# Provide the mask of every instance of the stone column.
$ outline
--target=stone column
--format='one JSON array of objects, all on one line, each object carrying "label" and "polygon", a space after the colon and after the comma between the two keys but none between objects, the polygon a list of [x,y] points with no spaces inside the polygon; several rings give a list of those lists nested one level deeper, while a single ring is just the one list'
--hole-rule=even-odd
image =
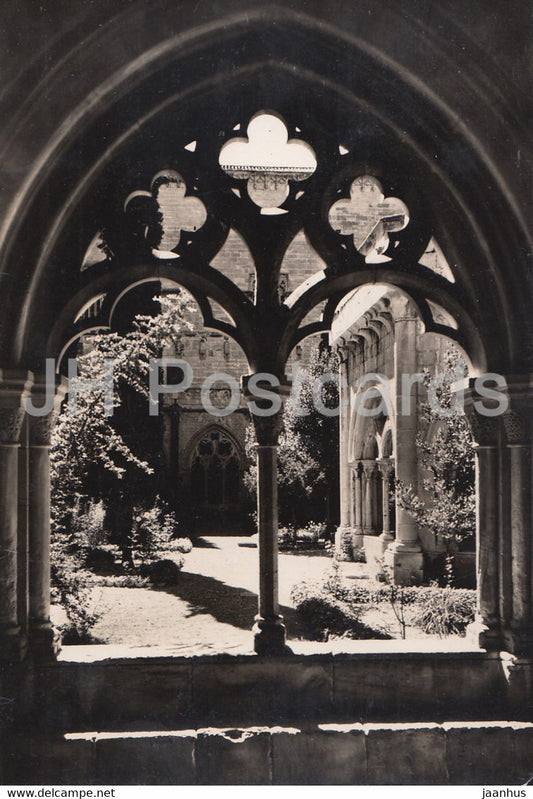
[{"label": "stone column", "polygon": [[375,513],[376,505],[376,464],[374,460],[368,461],[366,460],[362,462],[365,479],[364,506],[364,531],[365,535],[372,535],[377,532],[376,525],[376,517]]},{"label": "stone column", "polygon": [[[60,645],[59,637],[53,628],[50,619],[50,539],[51,535],[50,522],[50,445],[51,435],[56,416],[66,391],[66,383],[58,376],[54,385],[48,387],[48,392],[54,392],[54,403],[52,411],[43,415],[28,414],[29,430],[29,457],[28,462],[29,498],[29,642],[30,650],[36,658],[43,659],[54,656],[58,653]],[[32,390],[32,402],[37,410],[45,405],[47,388],[45,375],[37,375]]]},{"label": "stone column", "polygon": [[[276,655],[285,654],[291,651],[285,644],[285,625],[279,611],[278,584],[278,503],[277,480],[277,458],[278,440],[282,425],[283,408],[273,415],[259,415],[251,409],[257,442],[256,452],[257,462],[257,504],[259,551],[259,587],[258,614],[255,618],[254,633],[254,649],[258,655]],[[249,404],[252,399],[247,391],[248,378],[243,380],[245,396]],[[279,386],[278,391],[280,396],[288,394],[288,386]],[[261,408],[261,401],[254,398],[253,401]],[[268,391],[275,391],[269,384]]]},{"label": "stone column", "polygon": [[17,575],[18,571],[18,460],[19,438],[24,417],[22,405],[23,398],[28,395],[33,376],[31,372],[0,370],[0,660],[10,660],[19,659],[24,656],[25,646],[19,624]]},{"label": "stone column", "polygon": [[392,460],[388,459],[383,459],[376,462],[381,473],[382,479],[382,509],[383,529],[380,537],[386,546],[395,539],[391,532],[390,515],[390,479],[394,466]]},{"label": "stone column", "polygon": [[350,414],[348,380],[348,365],[349,351],[348,347],[338,347],[340,362],[339,370],[340,376],[340,384],[339,397],[340,401],[339,430],[340,506],[340,523],[335,535],[335,551],[337,559],[346,560],[351,560],[353,556],[353,531],[350,518],[351,490],[351,468],[349,464],[349,432]]},{"label": "stone column", "polygon": [[363,487],[362,482],[363,478],[362,474],[363,470],[362,464],[358,462],[354,470],[354,477],[353,481],[354,491],[354,517],[353,522],[354,526],[353,539],[353,544],[354,548],[359,548],[363,546]]},{"label": "stone column", "polygon": [[[417,374],[417,321],[416,310],[406,298],[398,298],[393,309],[395,342],[394,346],[395,388],[394,398],[396,422],[396,436],[394,449],[397,478],[404,484],[413,486],[416,491],[418,480],[418,454],[416,445],[417,427],[418,392],[416,384],[411,387],[409,396],[404,396],[402,376]],[[395,584],[407,585],[420,582],[423,577],[423,557],[418,541],[418,528],[414,518],[397,505],[396,518],[396,538],[388,547],[384,557],[384,562]]]},{"label": "stone column", "polygon": [[512,591],[512,611],[509,625],[505,624],[504,638],[507,646],[514,654],[533,656],[533,588],[532,571],[533,567],[532,512],[532,437],[533,387],[527,382],[508,378],[509,410],[502,416],[506,439],[509,496],[507,510],[510,530],[511,552],[510,570]]},{"label": "stone column", "polygon": [[470,424],[474,441],[476,478],[476,565],[477,600],[475,621],[469,626],[468,637],[476,642],[481,648],[492,649],[500,649],[502,644],[501,638],[500,591],[501,587],[500,570],[500,561],[502,557],[502,546],[500,526],[501,500],[500,471],[500,420],[496,418],[484,417],[477,414],[473,407],[474,392],[468,391],[465,395],[465,408]]}]

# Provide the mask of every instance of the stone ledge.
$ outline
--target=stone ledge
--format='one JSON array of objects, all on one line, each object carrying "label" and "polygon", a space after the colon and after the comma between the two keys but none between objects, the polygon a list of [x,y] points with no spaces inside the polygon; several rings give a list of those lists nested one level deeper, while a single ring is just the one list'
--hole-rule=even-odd
[{"label": "stone ledge", "polygon": [[453,722],[439,724],[424,723],[358,724],[326,724],[295,727],[200,728],[187,730],[116,733],[77,733],[54,739],[20,739],[7,761],[6,784],[182,784],[332,784],[374,785],[417,784],[523,784],[533,773],[533,723],[483,722]]},{"label": "stone ledge", "polygon": [[524,702],[512,705],[512,685],[521,678],[516,662],[511,670],[503,656],[479,651],[384,652],[296,654],[280,658],[237,655],[190,657],[153,656],[90,660],[86,659],[99,647],[90,647],[80,661],[70,660],[30,667],[18,683],[9,681],[9,674],[1,679],[2,696],[18,698],[17,720],[19,727],[43,732],[52,731],[174,729],[211,724],[221,727],[229,725],[246,726],[260,719],[263,724],[323,723],[333,721],[435,721],[488,718],[527,718]]}]

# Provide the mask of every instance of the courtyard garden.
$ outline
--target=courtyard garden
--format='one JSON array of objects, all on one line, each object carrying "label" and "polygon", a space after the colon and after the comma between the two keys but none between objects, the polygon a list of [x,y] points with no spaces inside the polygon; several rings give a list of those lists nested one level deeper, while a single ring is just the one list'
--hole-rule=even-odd
[{"label": "courtyard garden", "polygon": [[[110,547],[97,550],[110,555],[86,570],[84,602],[89,623],[77,636],[60,605],[54,607],[54,621],[67,630],[66,641],[74,643],[101,643],[134,646],[162,646],[185,652],[204,652],[251,648],[250,630],[257,607],[258,555],[254,537],[207,536],[198,539],[190,551],[184,539],[176,539],[171,548],[138,561],[134,568],[123,568]],[[336,562],[325,547],[310,549],[296,548],[279,553],[280,606],[287,626],[289,641],[320,641],[372,639],[405,639],[443,638],[462,635],[466,625],[474,619],[475,591],[434,585],[416,588],[398,588],[369,579],[364,563]]]}]

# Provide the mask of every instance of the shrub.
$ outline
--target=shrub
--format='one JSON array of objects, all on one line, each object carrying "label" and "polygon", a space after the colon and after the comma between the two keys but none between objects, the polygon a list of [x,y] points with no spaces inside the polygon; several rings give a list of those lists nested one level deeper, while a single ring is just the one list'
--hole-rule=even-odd
[{"label": "shrub", "polygon": [[157,560],[147,565],[146,570],[148,578],[153,585],[174,585],[178,580],[180,572],[184,564],[184,558],[181,556],[174,560],[166,559]]},{"label": "shrub", "polygon": [[183,537],[185,538],[178,538],[171,541],[167,547],[168,551],[177,552],[187,554],[191,551],[193,546],[192,542],[189,538]]},{"label": "shrub", "polygon": [[105,508],[103,502],[97,502],[88,500],[84,503],[79,502],[73,510],[70,524],[75,532],[79,533],[89,547],[96,548],[101,546],[107,543],[107,533],[104,526],[105,512]]},{"label": "shrub", "polygon": [[111,575],[115,573],[116,569],[115,558],[113,552],[102,547],[95,547],[87,550],[85,557],[85,566],[95,573]]},{"label": "shrub", "polygon": [[354,585],[348,592],[348,601],[355,604],[379,604],[385,602],[394,605],[408,606],[412,609],[410,623],[420,628],[426,633],[444,636],[452,634],[463,635],[468,624],[472,622],[475,614],[476,592],[469,589],[441,588],[435,584],[430,586],[408,587],[385,585],[375,590],[371,590],[366,587]]},{"label": "shrub", "polygon": [[419,603],[412,620],[414,624],[422,629],[427,633],[437,634],[441,637],[452,634],[464,635],[466,627],[474,620],[476,599],[475,591],[467,589],[456,589],[449,587],[442,588],[432,587],[428,589],[421,589],[424,593],[423,601]]},{"label": "shrub", "polygon": [[291,526],[280,527],[278,531],[278,541],[279,549],[283,551],[292,550],[298,550],[321,549],[325,548],[324,538],[327,533],[327,524],[320,522],[310,522],[304,527],[296,529]]},{"label": "shrub", "polygon": [[316,541],[325,538],[327,531],[327,524],[323,522],[315,522],[311,521],[301,530],[297,531],[300,533],[304,533],[311,537]]},{"label": "shrub", "polygon": [[283,527],[279,527],[278,532],[278,545],[280,550],[285,550],[294,548],[296,541],[296,532],[294,528],[289,526],[285,526]]},{"label": "shrub", "polygon": [[122,574],[120,575],[102,575],[92,578],[91,583],[94,585],[107,587],[130,588],[146,588],[149,582],[148,578],[133,574]]},{"label": "shrub", "polygon": [[[174,513],[168,509],[158,497],[153,507],[148,510],[138,509],[134,517],[134,547],[142,557],[146,558],[157,552],[172,550],[181,551],[180,544],[175,544],[174,537],[179,528],[179,524]],[[192,544],[189,539],[175,539],[182,542],[181,546],[185,547],[184,551],[190,551]],[[190,543],[190,549],[186,548]]]},{"label": "shrub", "polygon": [[340,540],[340,545],[335,555],[335,559],[342,561],[353,561],[353,538],[351,533],[346,533],[342,532]]},{"label": "shrub", "polygon": [[360,610],[355,603],[346,601],[347,590],[341,587],[338,568],[332,570],[322,582],[314,583],[303,582],[294,586],[291,591],[291,599],[298,613],[305,623],[309,637],[318,640],[327,640],[331,636],[340,637],[348,637],[354,639],[389,638],[390,636],[363,623],[360,619]]},{"label": "shrub", "polygon": [[90,574],[83,568],[79,543],[75,538],[56,533],[52,536],[51,545],[51,601],[62,605],[68,618],[67,624],[59,626],[64,643],[81,643],[91,640],[90,630],[99,618],[99,614],[92,609],[91,602]]},{"label": "shrub", "polygon": [[[356,583],[349,587],[345,586],[341,578],[338,564],[334,561],[332,567],[318,583],[303,582],[294,586],[291,592],[291,598],[297,610],[304,619],[308,627],[318,635],[324,637],[331,633],[335,635],[341,634],[354,638],[383,638],[384,634],[363,624],[360,619],[364,606],[388,604],[395,615],[401,629],[401,636],[405,637],[405,626],[407,622],[420,628],[428,634],[447,635],[463,635],[466,627],[474,619],[475,607],[475,591],[467,589],[441,588],[436,585],[417,587],[405,587],[388,585],[372,588]],[[409,608],[409,616],[403,614]]]}]

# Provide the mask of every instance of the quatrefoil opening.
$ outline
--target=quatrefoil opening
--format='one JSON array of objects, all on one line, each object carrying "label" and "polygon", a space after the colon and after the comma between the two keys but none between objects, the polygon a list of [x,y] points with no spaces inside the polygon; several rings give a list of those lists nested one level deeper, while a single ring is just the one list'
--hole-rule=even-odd
[{"label": "quatrefoil opening", "polygon": [[363,255],[367,263],[390,261],[389,257],[384,254],[389,246],[389,233],[399,231],[405,228],[409,221],[409,213],[406,205],[396,197],[385,198],[380,183],[374,177],[366,175],[355,178],[350,189],[350,199],[342,199],[333,204],[329,212],[329,223],[336,232],[345,236],[351,235],[356,249]]},{"label": "quatrefoil opening", "polygon": [[276,115],[261,112],[252,118],[247,129],[247,138],[238,137],[230,140],[222,147],[219,158],[219,163],[223,170],[233,178],[247,181],[247,191],[250,198],[265,214],[285,213],[280,207],[289,196],[289,181],[303,181],[312,175],[316,169],[317,163],[314,152],[308,144],[298,139],[289,139],[286,124]]},{"label": "quatrefoil opening", "polygon": [[[143,191],[136,191],[128,197],[125,204],[125,211],[139,203],[140,198],[147,197],[147,202],[155,200],[160,218],[159,240],[152,249],[154,255],[161,258],[170,257],[176,257],[175,250],[180,243],[182,231],[193,232],[201,228],[205,223],[207,216],[207,211],[202,201],[198,197],[186,195],[187,187],[181,175],[173,170],[167,170],[157,173],[151,182],[151,193]],[[153,232],[146,229],[146,238],[153,237]]]}]

